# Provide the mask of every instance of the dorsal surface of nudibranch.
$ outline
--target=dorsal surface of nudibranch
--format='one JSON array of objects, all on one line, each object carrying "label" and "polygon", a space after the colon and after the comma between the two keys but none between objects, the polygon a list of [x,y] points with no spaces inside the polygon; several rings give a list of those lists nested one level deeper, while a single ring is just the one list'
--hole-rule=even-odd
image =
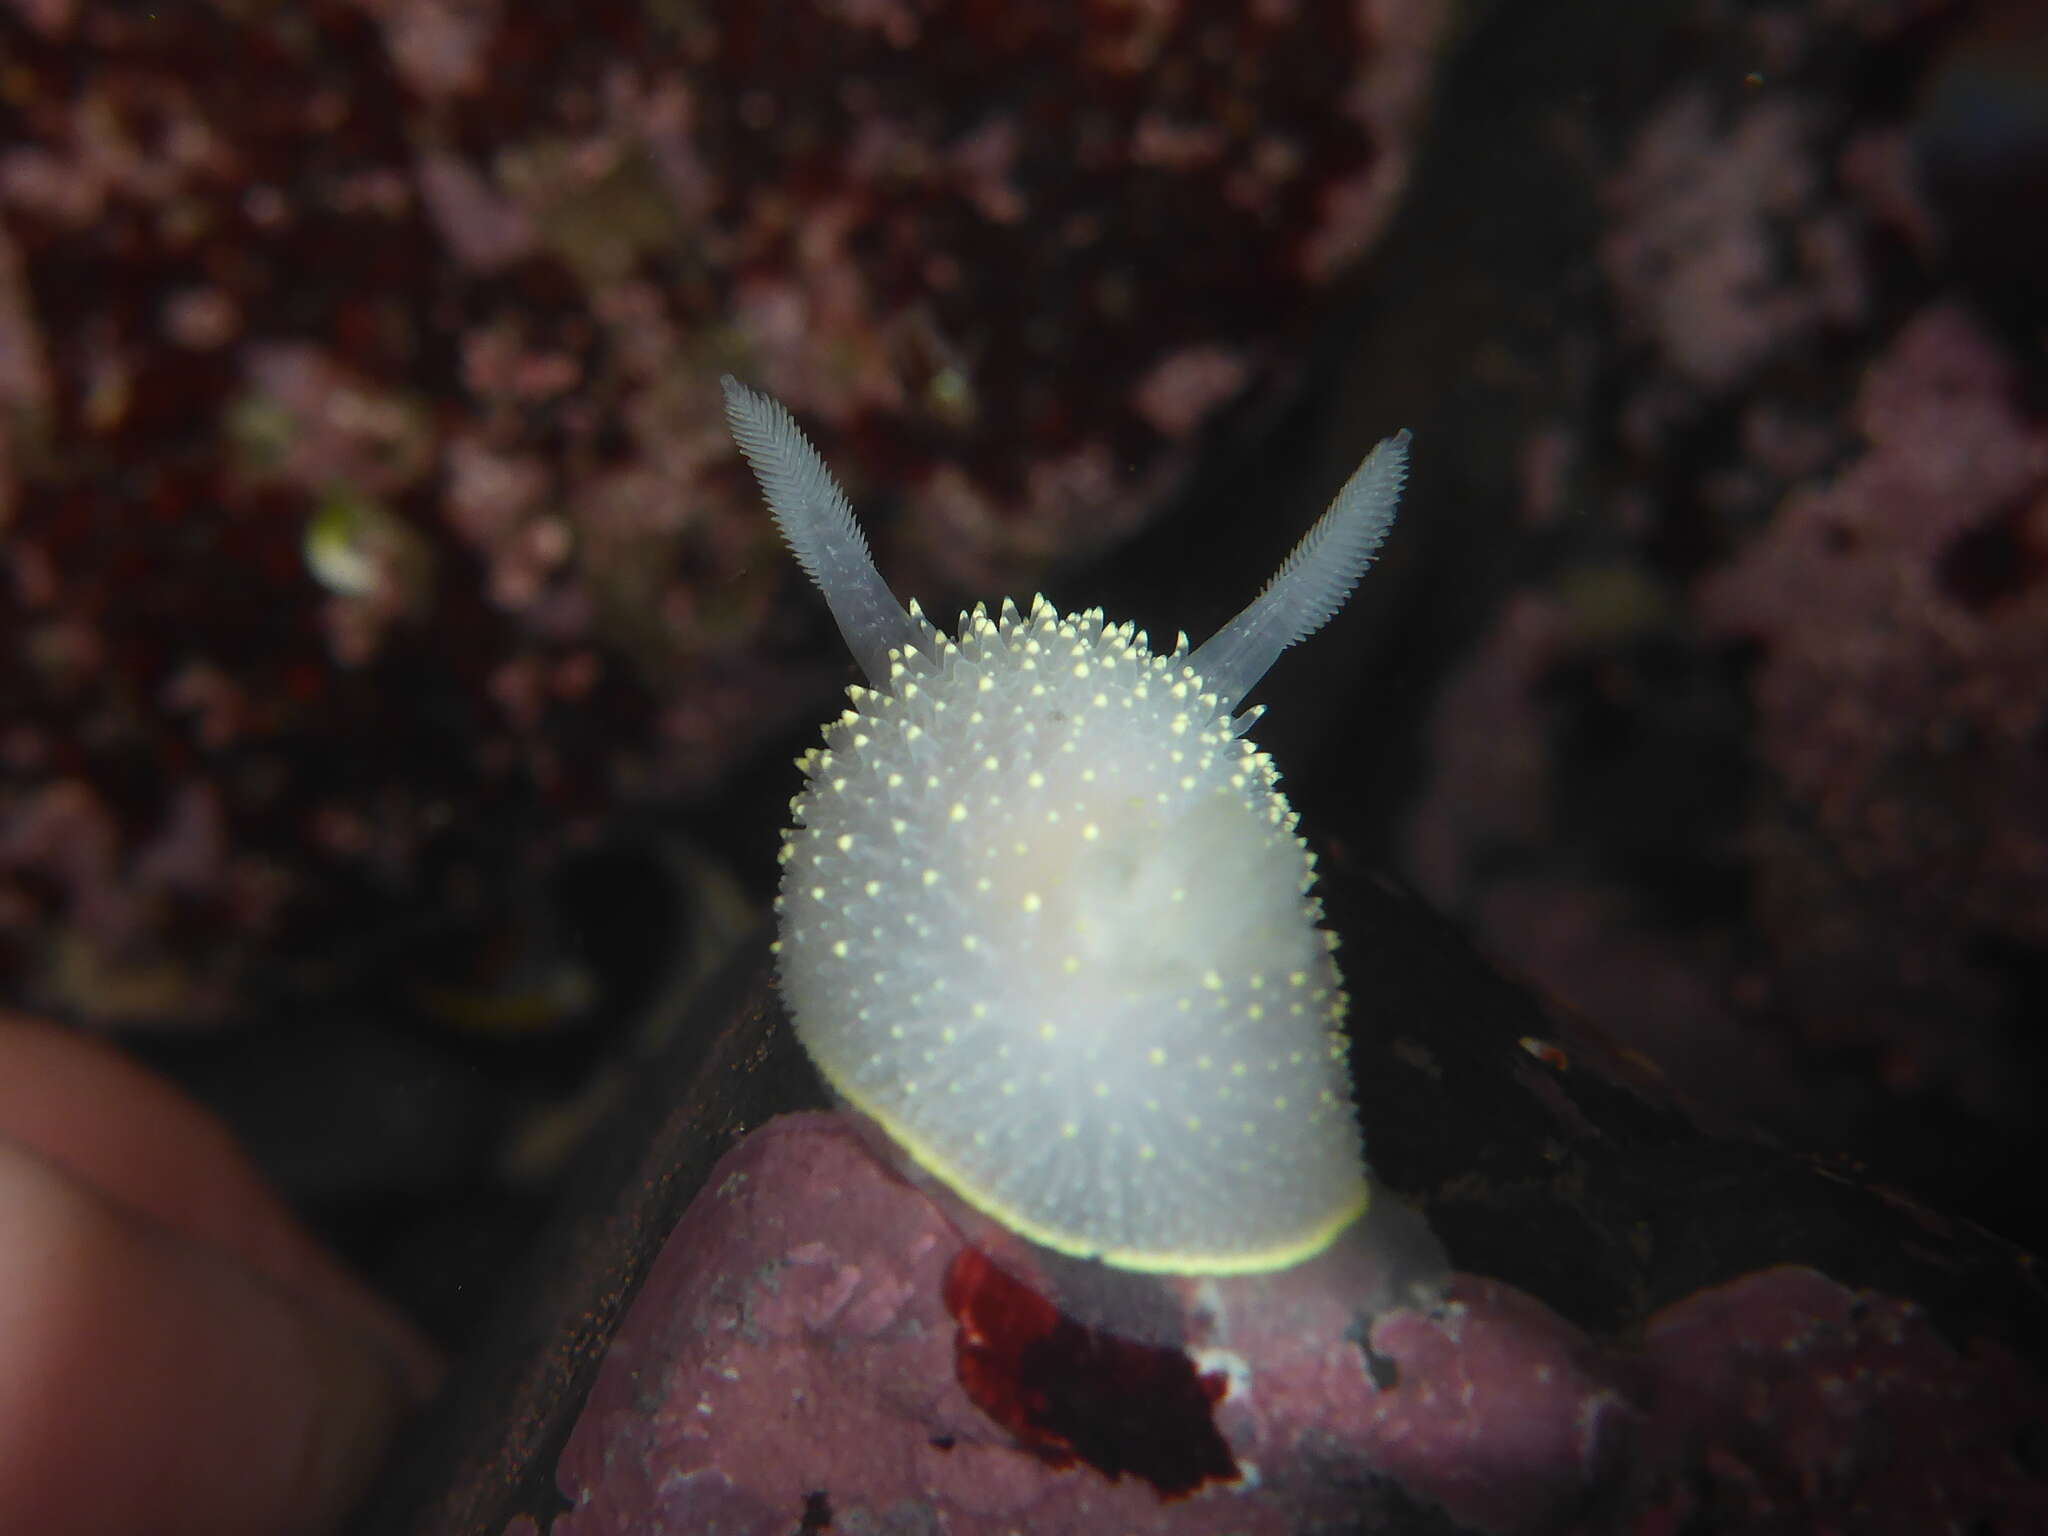
[{"label": "dorsal surface of nudibranch", "polygon": [[1388,530],[1404,474],[1406,433],[1377,447],[1256,601],[1199,650],[1155,653],[1132,626],[1108,624],[1099,610],[1063,616],[1044,600],[972,611],[951,637],[889,595],[838,487],[782,407],[727,378],[727,417],[793,551],[820,588],[869,681],[800,764],[806,778],[781,853],[779,974],[798,1034],[827,1081],[919,1165],[991,1221],[1057,1252],[1128,1270],[1184,1274],[1257,1273],[1313,1256],[1366,1208],[1367,1182],[1340,1031],[1347,1004],[1313,888],[1313,864],[1269,759],[1246,739],[1237,704],[1284,648],[1319,627],[1342,603]]}]

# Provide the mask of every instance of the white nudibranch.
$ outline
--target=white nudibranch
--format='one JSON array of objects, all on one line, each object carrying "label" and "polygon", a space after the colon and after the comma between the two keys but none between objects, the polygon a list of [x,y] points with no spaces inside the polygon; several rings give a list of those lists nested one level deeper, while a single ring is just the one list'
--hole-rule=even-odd
[{"label": "white nudibranch", "polygon": [[874,565],[846,498],[783,407],[726,377],[723,385],[729,425],[798,561],[817,584],[869,682],[800,763],[805,778],[781,852],[779,975],[798,1035],[831,1087],[885,1130],[906,1157],[991,1221],[1059,1254],[1158,1275],[1255,1274],[1313,1257],[1365,1211],[1369,1188],[1351,1099],[1342,1024],[1347,1006],[1305,848],[1272,760],[1243,736],[1259,711],[1234,712],[1283,649],[1317,630],[1342,604],[1388,532],[1404,477],[1407,432],[1379,443],[1255,600],[1204,646],[1156,654],[1131,624],[1108,624],[1100,610],[1062,615],[1043,598],[964,614],[956,639],[895,601]]}]

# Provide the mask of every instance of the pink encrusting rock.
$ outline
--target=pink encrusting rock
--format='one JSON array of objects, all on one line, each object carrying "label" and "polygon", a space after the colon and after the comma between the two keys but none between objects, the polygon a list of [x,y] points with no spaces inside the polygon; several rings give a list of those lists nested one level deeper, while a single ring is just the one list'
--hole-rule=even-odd
[{"label": "pink encrusting rock", "polygon": [[688,1519],[746,1508],[762,1530],[792,1524],[812,1491],[826,1490],[847,1503],[887,1505],[918,1485],[920,1452],[932,1435],[972,1431],[974,1414],[953,1385],[950,1327],[938,1299],[945,1265],[956,1244],[933,1210],[910,1188],[878,1174],[852,1139],[819,1122],[785,1120],[751,1138],[724,1159],[665,1246],[610,1354],[561,1465],[561,1483],[578,1507],[555,1527],[561,1534],[691,1527]]},{"label": "pink encrusting rock", "polygon": [[[771,1121],[724,1156],[662,1251],[616,1337],[557,1470],[570,1510],[552,1523],[552,1536],[781,1536],[798,1529],[947,1531],[952,1536],[1326,1532],[1462,1528],[1497,1533],[1638,1531],[1729,1510],[1767,1529],[1929,1530],[1985,1518],[2010,1531],[2048,1517],[2048,1485],[2020,1464],[2027,1426],[2048,1417],[2048,1392],[2013,1354],[1987,1343],[1954,1348],[1911,1302],[1845,1287],[1809,1268],[1770,1268],[1694,1294],[1652,1315],[1630,1343],[1599,1338],[1500,1280],[1460,1275],[1435,1310],[1398,1306],[1359,1315],[1360,1269],[1301,1264],[1234,1294],[1217,1278],[1180,1283],[1192,1370],[1210,1395],[1232,1472],[1210,1465],[1187,1492],[1164,1493],[1141,1472],[1113,1478],[1038,1432],[1022,1445],[963,1389],[957,1326],[944,1298],[963,1248],[935,1203],[884,1167],[841,1115],[800,1113]],[[1079,1375],[1043,1393],[1086,1395]]]},{"label": "pink encrusting rock", "polygon": [[[805,1114],[774,1120],[725,1156],[663,1250],[615,1340],[559,1468],[559,1485],[574,1507],[552,1525],[553,1536],[616,1536],[654,1531],[783,1534],[813,1510],[829,1509],[836,1529],[914,1509],[956,1536],[1009,1531],[1293,1532],[1306,1508],[1298,1458],[1270,1457],[1256,1434],[1232,1448],[1259,1463],[1259,1476],[1169,1502],[1135,1476],[1112,1480],[1085,1463],[1059,1467],[1017,1444],[970,1400],[955,1371],[955,1323],[943,1304],[944,1280],[961,1242],[928,1198],[884,1168],[838,1116]],[[1362,1398],[1372,1392],[1362,1367],[1333,1389]],[[1332,1346],[1357,1361],[1355,1349],[1333,1337]]]},{"label": "pink encrusting rock", "polygon": [[956,1244],[935,1213],[910,1188],[878,1175],[853,1140],[820,1121],[785,1120],[755,1135],[723,1159],[660,1255],[610,1352],[560,1466],[560,1484],[575,1507],[553,1527],[562,1536],[648,1530],[783,1530],[795,1524],[813,1493],[882,1509],[921,1486],[920,1456],[933,1436],[973,1430],[974,1414],[952,1382],[950,1330],[939,1300],[944,1267]]},{"label": "pink encrusting rock", "polygon": [[2027,1462],[2048,1419],[2048,1396],[2039,1377],[2006,1348],[1981,1340],[1959,1349],[1946,1340],[1923,1309],[1899,1298],[1850,1289],[1809,1268],[1783,1265],[1698,1292],[1654,1315],[1644,1330],[1643,1350],[1651,1381],[1627,1499],[1637,1529],[1657,1529],[1828,1530],[1905,1536],[1942,1530],[2024,1531],[2048,1528],[2048,1483]]},{"label": "pink encrusting rock", "polygon": [[[1236,1481],[1207,1480],[1187,1497],[1165,1497],[1140,1475],[1112,1479],[1091,1465],[1020,1446],[967,1396],[956,1371],[956,1328],[942,1295],[961,1242],[928,1198],[884,1168],[838,1115],[793,1115],[771,1122],[726,1156],[662,1252],[614,1343],[559,1467],[559,1485],[574,1507],[553,1525],[554,1536],[609,1536],[654,1531],[780,1534],[828,1509],[837,1529],[908,1512],[957,1536],[1010,1532],[1284,1533],[1347,1526],[1379,1451],[1405,1441],[1401,1465],[1419,1468],[1458,1440],[1419,1427],[1433,1411],[1420,1385],[1377,1389],[1360,1350],[1342,1335],[1352,1318],[1343,1297],[1313,1290],[1314,1264],[1289,1272],[1296,1294],[1261,1296],[1262,1307],[1216,1317],[1220,1340],[1193,1352],[1194,1368],[1224,1386],[1216,1421],[1238,1466]],[[1397,1365],[1429,1349],[1401,1334],[1385,1347]],[[1485,1289],[1455,1313],[1495,1311]],[[1552,1480],[1570,1486],[1577,1473],[1560,1460]]]}]

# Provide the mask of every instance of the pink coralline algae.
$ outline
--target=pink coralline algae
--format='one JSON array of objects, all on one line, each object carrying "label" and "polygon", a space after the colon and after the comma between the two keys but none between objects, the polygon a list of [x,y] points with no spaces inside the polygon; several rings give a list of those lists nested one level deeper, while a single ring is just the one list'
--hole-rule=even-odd
[{"label": "pink coralline algae", "polygon": [[[1064,1355],[1065,1374],[1001,1377],[1021,1360],[988,1345],[1012,1326],[990,1311],[963,1327],[952,1311],[981,1263],[924,1195],[883,1168],[838,1116],[809,1114],[773,1120],[724,1157],[665,1246],[616,1336],[556,1471],[570,1510],[551,1521],[552,1536],[671,1532],[763,1536],[798,1529],[940,1529],[962,1536],[1120,1532],[1314,1533],[1375,1529],[1442,1529],[1597,1533],[1690,1527],[1911,1532],[1982,1520],[2015,1531],[2048,1513],[2048,1486],[2023,1464],[2022,1432],[2048,1409],[2042,1384],[2010,1354],[1987,1342],[1954,1349],[1915,1306],[1793,1267],[1760,1271],[1682,1299],[1649,1317],[1632,1343],[1595,1338],[1504,1282],[1461,1275],[1433,1302],[1360,1311],[1356,1294],[1311,1264],[1275,1277],[1249,1307],[1188,1287],[1186,1392],[1158,1374],[1159,1414],[1195,1406],[1176,1461],[1124,1390],[1097,1410],[1069,1401],[1063,1422],[1091,1425],[1080,1440],[1043,1433],[1048,1401],[1095,1393],[1109,1340]],[[1142,1454],[1132,1462],[1113,1444],[1119,1414]],[[1035,1324],[1011,1336],[1029,1350],[1046,1336]]]},{"label": "pink coralline algae", "polygon": [[1957,1078],[1970,1099],[1997,1106],[2002,1068],[1964,1021],[1936,1039],[1911,1031],[1918,996],[1970,990],[1977,935],[2021,945],[2048,945],[2048,765],[2040,750],[2048,719],[2048,556],[2048,429],[2020,406],[2016,372],[2005,351],[1959,308],[1940,305],[1916,317],[1869,370],[1852,415],[1863,449],[1829,478],[1793,492],[1767,530],[1699,588],[1699,613],[1713,631],[1755,638],[1763,650],[1753,685],[1760,747],[1782,796],[1760,814],[1752,832],[1787,990],[1840,996],[1845,973],[1862,977],[1864,1026],[1896,1031],[1902,1071]]},{"label": "pink coralline algae", "polygon": [[1845,217],[1816,199],[1817,166],[1807,143],[1815,132],[1813,109],[1784,96],[1749,105],[1722,124],[1711,96],[1699,91],[1681,94],[1646,125],[1630,162],[1607,190],[1617,218],[1601,250],[1602,266],[1621,306],[1687,383],[1706,388],[1726,387],[1770,355],[1798,344],[1824,323],[1847,325],[1859,319],[1864,301]]},{"label": "pink coralline algae", "polygon": [[[139,1024],[234,1014],[247,988],[237,956],[266,956],[279,982],[320,968],[334,933],[398,929],[440,898],[419,882],[428,842],[468,849],[502,875],[651,800],[710,794],[738,761],[818,707],[829,665],[794,654],[784,565],[723,432],[715,377],[732,369],[786,400],[880,514],[892,572],[931,601],[1017,589],[1130,533],[1187,470],[1203,424],[1238,391],[1272,375],[1338,275],[1373,241],[1403,187],[1447,0],[1092,6],[1066,11],[909,1],[696,11],[621,1],[537,9],[484,0],[317,0],[284,9],[217,2],[143,9],[22,1],[0,12],[0,515],[7,525],[9,738],[0,790],[0,848],[28,850],[42,797],[67,784],[98,807],[118,871],[181,796],[210,795],[220,809],[222,879],[268,890],[244,929],[175,896],[114,933],[92,928],[105,896],[24,856],[0,859],[0,969],[13,996],[61,1013]],[[234,707],[199,714],[163,706],[173,678],[204,675]],[[373,822],[388,857],[372,868],[318,831]]]},{"label": "pink coralline algae", "polygon": [[1436,905],[1470,919],[1489,955],[1533,979],[1591,1024],[1660,1062],[1696,1113],[1881,1162],[1967,1201],[2004,1187],[2037,1131],[2043,1076],[2035,1001],[2048,939],[2048,580],[2048,493],[2038,271],[2047,34],[2038,5],[1943,0],[1932,5],[1693,7],[1647,106],[1599,177],[1599,312],[1551,360],[1567,397],[1510,449],[1520,477],[1510,589],[1438,694],[1429,739],[1435,767],[1405,833],[1408,871]]},{"label": "pink coralline algae", "polygon": [[573,1508],[552,1525],[553,1536],[621,1536],[634,1531],[777,1533],[796,1527],[811,1499],[826,1501],[836,1527],[886,1521],[902,1509],[928,1509],[952,1532],[1132,1530],[1161,1531],[1287,1530],[1267,1499],[1224,1493],[1166,1506],[1149,1486],[1130,1478],[1114,1482],[1082,1465],[1053,1469],[977,1410],[956,1378],[954,1321],[944,1306],[945,1279],[961,1243],[926,1197],[881,1169],[859,1140],[826,1116],[794,1116],[770,1124],[725,1157],[667,1243],[618,1335],[560,1464],[559,1481]]},{"label": "pink coralline algae", "polygon": [[2048,1523],[2048,1488],[2035,1465],[2048,1398],[2039,1379],[2008,1351],[1988,1343],[1959,1350],[1943,1339],[1920,1309],[1896,1298],[1850,1290],[1811,1270],[1787,1267],[1749,1275],[1675,1303],[1647,1321],[1642,1350],[1651,1377],[1636,1463],[1628,1477],[1632,1529],[1806,1533],[1824,1530],[1903,1536],[1942,1530],[2029,1531]]},{"label": "pink coralline algae", "polygon": [[[1852,414],[1864,451],[1827,480],[1789,497],[1770,527],[1700,589],[1701,614],[1717,630],[1762,638],[1768,650],[1755,684],[1765,749],[1789,791],[1812,809],[1853,870],[1875,878],[1938,877],[1929,898],[2018,936],[2048,942],[2048,785],[2036,747],[2048,716],[2048,584],[2031,579],[2048,560],[2048,429],[2019,405],[2016,370],[2003,348],[1961,309],[1944,305],[1921,313],[1870,368]],[[1967,746],[2002,765],[1974,782],[2001,794],[1995,840],[1958,840],[1940,794],[1943,759]]]},{"label": "pink coralline algae", "polygon": [[945,1300],[962,1241],[926,1197],[888,1172],[834,1116],[802,1115],[775,1120],[725,1157],[665,1247],[617,1336],[558,1468],[571,1511],[552,1523],[553,1536],[659,1531],[784,1532],[822,1502],[840,1529],[907,1519],[967,1536],[1008,1532],[1286,1533],[1349,1529],[1357,1511],[1380,1498],[1366,1484],[1387,1473],[1462,1516],[1528,1530],[1578,1496],[1616,1399],[1596,1355],[1539,1305],[1486,1281],[1461,1288],[1438,1319],[1392,1310],[1373,1325],[1370,1355],[1346,1336],[1359,1322],[1343,1297],[1305,1272],[1249,1309],[1196,1301],[1206,1342],[1193,1350],[1193,1370],[1218,1395],[1214,1423],[1229,1453],[1162,1491],[1155,1461],[1124,1462],[1114,1470],[1036,1437],[1021,1444],[962,1387],[963,1348]]}]

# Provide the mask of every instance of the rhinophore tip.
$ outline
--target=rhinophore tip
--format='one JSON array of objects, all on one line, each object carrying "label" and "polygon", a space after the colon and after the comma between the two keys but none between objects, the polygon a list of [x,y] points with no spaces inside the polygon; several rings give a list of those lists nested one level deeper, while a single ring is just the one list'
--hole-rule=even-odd
[{"label": "rhinophore tip", "polygon": [[876,567],[845,494],[783,406],[725,374],[721,380],[728,423],[734,439],[758,479],[779,528],[798,561],[822,593],[851,651],[871,681],[882,682],[889,676],[891,650],[915,651],[929,638],[929,626],[920,626],[892,595]]},{"label": "rhinophore tip", "polygon": [[1191,662],[1207,684],[1233,708],[1267,672],[1282,651],[1315,633],[1342,607],[1391,529],[1405,476],[1410,433],[1404,429],[1378,444],[1252,602],[1191,656]]}]

